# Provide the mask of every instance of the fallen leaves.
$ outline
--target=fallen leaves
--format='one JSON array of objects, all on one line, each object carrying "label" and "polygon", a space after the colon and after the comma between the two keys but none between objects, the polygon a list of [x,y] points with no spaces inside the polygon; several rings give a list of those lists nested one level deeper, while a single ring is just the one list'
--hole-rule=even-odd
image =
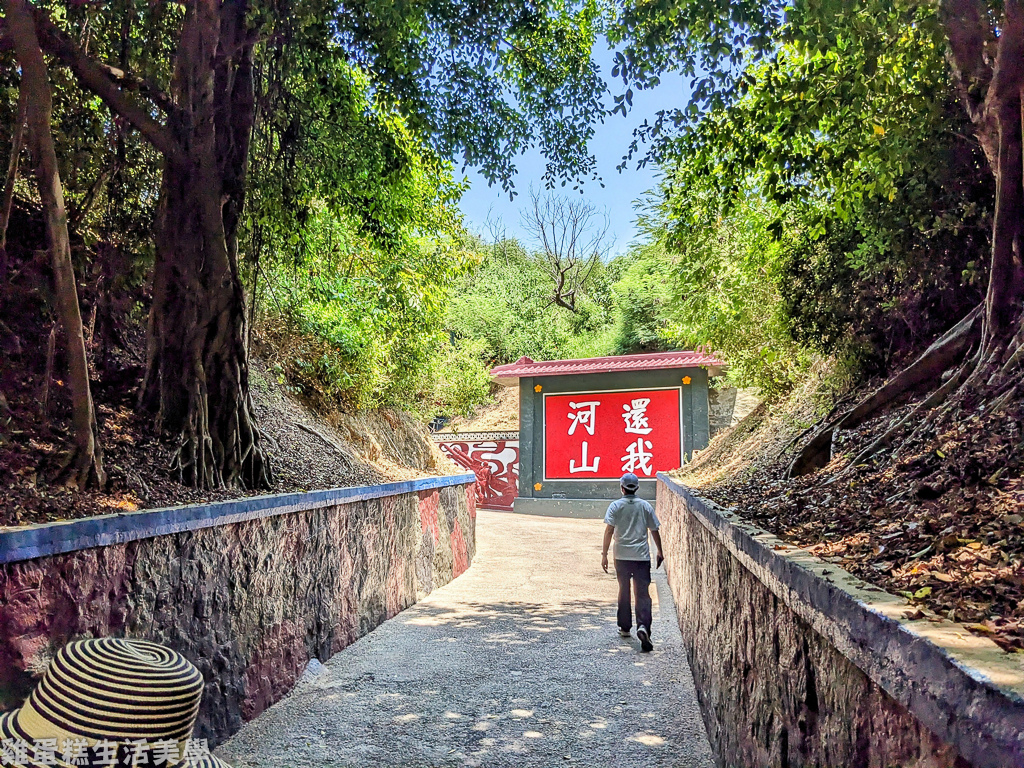
[{"label": "fallen leaves", "polygon": [[[836,437],[844,454],[817,474],[781,481],[790,454],[776,449],[769,455],[766,449],[743,470],[705,485],[701,491],[720,504],[739,507],[740,514],[782,538],[894,594],[903,594],[911,603],[908,614],[916,617],[920,611],[965,623],[971,631],[990,638],[1007,651],[1024,652],[1024,403],[1013,403],[1000,413],[951,411],[934,431],[922,433],[896,464],[884,453],[863,467],[847,468],[845,462],[915,406],[911,403]],[[748,439],[768,448],[792,442],[792,436],[771,437],[755,432]],[[783,420],[765,422],[762,430],[783,428]],[[845,469],[841,487],[832,478]],[[907,439],[918,425],[908,425]]]}]

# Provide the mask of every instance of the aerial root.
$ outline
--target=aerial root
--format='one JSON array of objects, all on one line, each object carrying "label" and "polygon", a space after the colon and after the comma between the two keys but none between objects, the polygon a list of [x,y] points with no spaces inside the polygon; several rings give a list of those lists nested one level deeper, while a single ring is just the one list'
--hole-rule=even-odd
[{"label": "aerial root", "polygon": [[[980,339],[984,304],[978,306],[935,342],[910,365],[879,388],[863,399],[849,412],[825,424],[797,453],[787,472],[789,478],[810,473],[827,465],[833,457],[833,443],[836,431],[843,429],[851,429],[862,423],[882,408],[929,380],[938,380]],[[936,396],[939,402],[945,399],[955,386],[964,384],[961,374],[966,367],[962,365],[960,370],[927,399],[926,403]]]}]

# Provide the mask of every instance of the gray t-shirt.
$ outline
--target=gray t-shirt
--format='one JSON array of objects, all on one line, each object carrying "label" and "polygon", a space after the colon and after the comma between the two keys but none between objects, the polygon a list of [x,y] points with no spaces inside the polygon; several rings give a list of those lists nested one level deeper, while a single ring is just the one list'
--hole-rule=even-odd
[{"label": "gray t-shirt", "polygon": [[651,561],[650,549],[648,542],[648,531],[659,530],[660,523],[652,506],[646,501],[633,496],[623,496],[609,506],[605,516],[605,524],[615,527],[614,540],[614,558],[619,560],[640,561]]}]

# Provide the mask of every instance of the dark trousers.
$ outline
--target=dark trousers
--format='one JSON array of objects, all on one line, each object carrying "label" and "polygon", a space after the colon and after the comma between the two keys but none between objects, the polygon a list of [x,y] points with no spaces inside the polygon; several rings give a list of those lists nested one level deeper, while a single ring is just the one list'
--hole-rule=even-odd
[{"label": "dark trousers", "polygon": [[635,598],[637,626],[645,626],[650,634],[652,619],[652,602],[649,592],[651,580],[651,561],[616,560],[615,567],[619,587],[618,600],[617,625],[624,630],[632,629],[632,616],[630,596],[630,582],[632,579]]}]

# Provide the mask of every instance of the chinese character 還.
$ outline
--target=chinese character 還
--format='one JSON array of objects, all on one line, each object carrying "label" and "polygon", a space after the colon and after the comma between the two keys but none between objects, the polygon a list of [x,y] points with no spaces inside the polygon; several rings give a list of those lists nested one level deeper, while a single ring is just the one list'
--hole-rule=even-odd
[{"label": "chinese character \u9084", "polygon": [[651,433],[652,429],[649,425],[648,418],[646,412],[647,408],[650,403],[650,398],[638,398],[632,400],[630,405],[623,404],[624,413],[622,415],[625,422],[625,432],[628,433],[645,435]]},{"label": "chinese character \u9084", "polygon": [[622,472],[631,472],[650,476],[652,473],[651,460],[654,454],[648,451],[653,447],[651,441],[638,438],[635,443],[631,443],[627,449],[627,454],[620,459],[624,462],[622,468]]},{"label": "chinese character \u9084", "polygon": [[580,466],[577,467],[575,460],[570,460],[569,465],[569,471],[573,474],[581,472],[597,472],[600,460],[600,456],[595,456],[591,466],[587,466],[588,456],[588,445],[587,441],[582,441],[582,457]]},{"label": "chinese character \u9084", "polygon": [[589,435],[593,436],[595,430],[596,408],[601,402],[595,401],[575,403],[570,401],[569,406],[576,412],[567,414],[568,418],[572,419],[572,423],[568,430],[568,435],[573,435],[577,427],[582,425]]}]

